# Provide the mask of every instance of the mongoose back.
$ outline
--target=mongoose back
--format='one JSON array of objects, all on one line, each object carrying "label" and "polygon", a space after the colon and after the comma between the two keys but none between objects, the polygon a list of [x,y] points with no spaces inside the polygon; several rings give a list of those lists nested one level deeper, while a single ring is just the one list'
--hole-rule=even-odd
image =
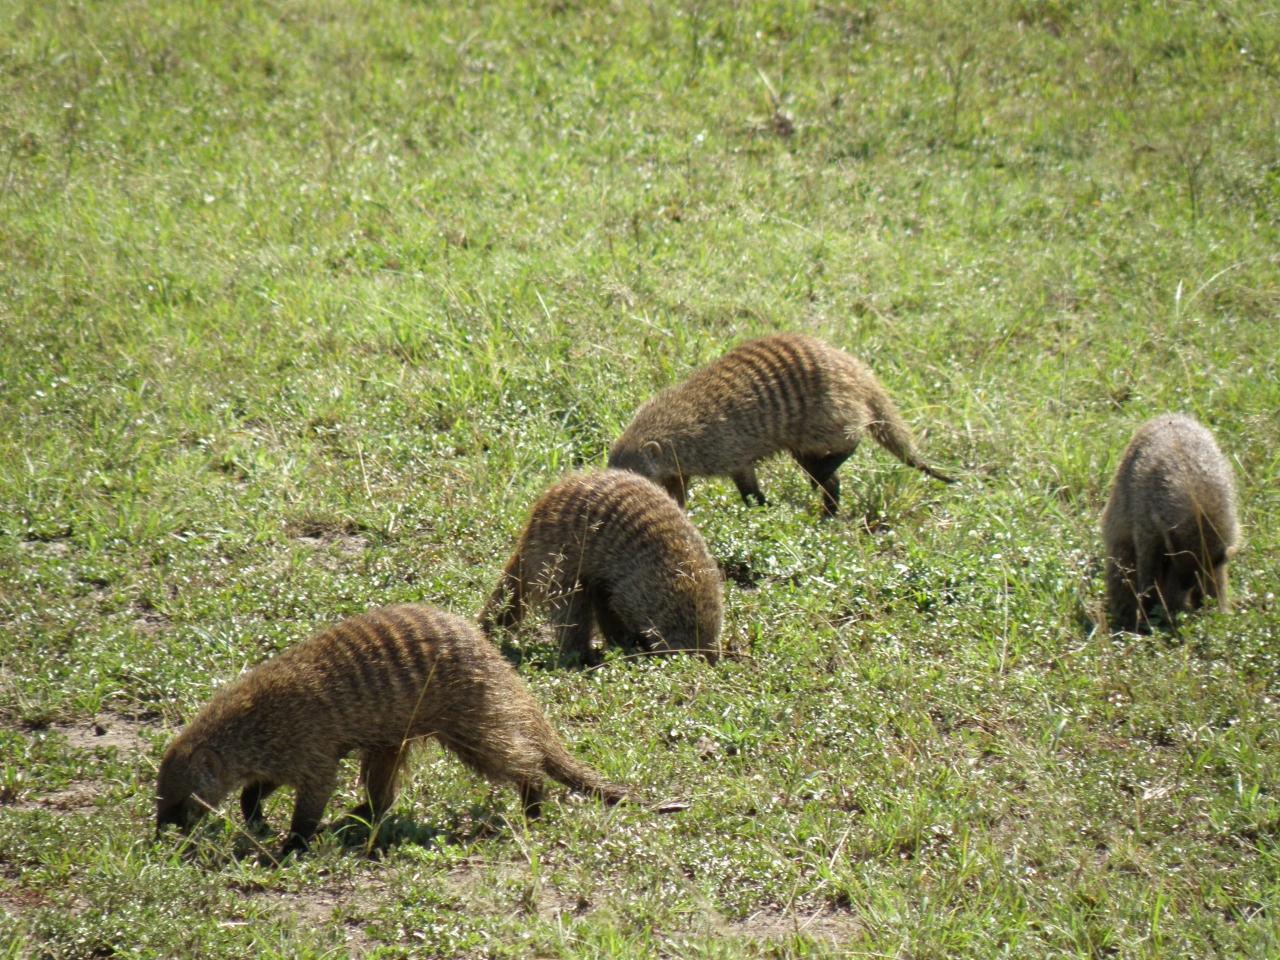
[{"label": "mongoose back", "polygon": [[306,847],[334,790],[340,759],[352,750],[360,752],[360,778],[367,800],[356,813],[370,819],[387,812],[396,797],[398,776],[412,742],[433,737],[471,769],[494,781],[515,783],[528,816],[538,815],[545,776],[615,803],[625,792],[570,756],[514,669],[473,625],[459,617],[420,604],[380,608],[346,620],[263,663],[217,691],[205,707],[170,744],[160,766],[157,791],[157,828],[176,823],[185,833],[207,809],[217,806],[231,790],[242,786],[241,807],[247,823],[261,825],[264,798],[283,785],[296,788],[296,802],[284,854]]},{"label": "mongoose back", "polygon": [[722,577],[702,538],[685,515],[658,486],[632,472],[609,470],[574,474],[550,487],[533,507],[527,524],[480,621],[488,634],[498,626],[510,628],[520,623],[529,603],[546,603],[560,640],[563,661],[593,662],[591,642],[593,617],[607,642],[632,650],[697,652],[713,663],[718,658],[722,611]]},{"label": "mongoose back", "polygon": [[644,404],[610,451],[609,466],[633,471],[660,483],[683,507],[689,478],[704,475],[730,475],[744,501],[766,503],[755,473],[756,462],[784,450],[794,458],[821,494],[823,516],[834,516],[839,500],[838,467],[853,453],[865,431],[901,461],[947,483],[953,480],[924,463],[916,454],[911,434],[897,409],[871,370],[856,358],[820,340],[803,335],[779,334],[744,343]]},{"label": "mongoose back", "polygon": [[1106,553],[1105,576],[1110,625],[1113,629],[1148,630],[1150,613],[1162,606],[1171,626],[1180,611],[1198,609],[1206,595],[1216,597],[1222,609],[1228,609],[1227,562],[1236,552],[1239,534],[1232,471],[1210,432],[1191,417],[1175,414],[1153,418],[1139,426],[1122,457],[1101,522]]}]

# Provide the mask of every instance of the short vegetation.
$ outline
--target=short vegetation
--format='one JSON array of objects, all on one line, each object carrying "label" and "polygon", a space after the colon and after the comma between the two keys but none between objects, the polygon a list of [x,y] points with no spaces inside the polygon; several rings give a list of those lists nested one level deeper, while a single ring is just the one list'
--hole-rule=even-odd
[{"label": "short vegetation", "polygon": [[[1280,19],[1272,3],[961,2],[379,3],[0,2],[0,957],[997,957],[1277,956],[1280,948],[1280,621],[1277,610],[1280,443]],[[821,336],[868,362],[951,487],[921,476],[869,441],[841,468],[841,515],[827,523],[793,462],[762,466],[768,507],[745,506],[729,480],[705,477],[690,489],[689,513],[725,574],[725,661],[606,654],[595,669],[564,669],[538,623],[525,623],[507,652],[573,753],[641,798],[613,808],[551,789],[540,821],[434,746],[417,753],[391,816],[375,832],[323,832],[307,856],[273,862],[293,798],[283,790],[266,805],[273,836],[245,835],[233,802],[182,843],[154,837],[156,770],[165,745],[222,682],[343,617],[380,604],[421,600],[473,618],[489,595],[534,499],[568,470],[598,466],[641,402],[743,339],[777,330]],[[1242,531],[1229,615],[1210,608],[1150,637],[1105,631],[1099,517],[1117,461],[1136,424],[1165,410],[1190,413],[1211,428],[1236,473]],[[356,804],[353,760],[329,813]]]}]

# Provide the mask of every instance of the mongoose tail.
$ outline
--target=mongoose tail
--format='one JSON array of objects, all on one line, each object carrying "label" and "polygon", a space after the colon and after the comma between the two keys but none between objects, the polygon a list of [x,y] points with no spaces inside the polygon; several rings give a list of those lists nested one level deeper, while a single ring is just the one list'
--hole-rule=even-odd
[{"label": "mongoose tail", "polygon": [[576,760],[562,747],[547,747],[544,767],[547,775],[574,791],[594,796],[611,805],[628,800],[630,796],[625,789],[606,780],[593,768]]},{"label": "mongoose tail", "polygon": [[904,463],[942,482],[949,484],[956,482],[956,478],[935,469],[923,461],[916,452],[909,429],[894,404],[883,394],[873,402],[872,409],[875,417],[868,425],[868,431],[879,444]]}]

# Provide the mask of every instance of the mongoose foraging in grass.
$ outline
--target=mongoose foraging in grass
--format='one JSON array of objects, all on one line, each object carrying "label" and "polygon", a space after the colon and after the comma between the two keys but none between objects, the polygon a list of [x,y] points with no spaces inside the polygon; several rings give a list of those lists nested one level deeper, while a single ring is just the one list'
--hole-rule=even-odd
[{"label": "mongoose foraging in grass", "polygon": [[1171,626],[1181,611],[1198,609],[1206,595],[1216,597],[1221,608],[1228,609],[1227,564],[1236,551],[1239,534],[1232,470],[1207,429],[1190,417],[1174,413],[1154,418],[1140,425],[1123,454],[1101,522],[1106,555],[1105,576],[1109,619],[1111,629],[1148,630],[1150,613],[1162,607]]},{"label": "mongoose foraging in grass", "polygon": [[560,639],[562,660],[592,663],[591,637],[594,618],[606,641],[628,650],[693,651],[714,662],[720,653],[719,636],[722,620],[722,587],[720,573],[702,538],[686,516],[659,487],[632,472],[607,470],[572,475],[550,487],[533,507],[527,525],[480,619],[486,633],[518,625],[530,603],[546,603]]},{"label": "mongoose foraging in grass", "polygon": [[609,466],[633,471],[660,483],[683,507],[689,478],[704,475],[730,475],[744,501],[766,503],[755,473],[755,463],[782,450],[792,454],[814,487],[822,490],[822,515],[834,516],[839,503],[839,482],[834,472],[854,451],[866,431],[901,461],[947,483],[953,480],[927,465],[916,455],[911,434],[897,409],[870,369],[856,358],[814,337],[781,333],[744,343],[644,404],[609,453]]},{"label": "mongoose foraging in grass", "polygon": [[571,757],[512,667],[469,621],[425,605],[403,605],[378,609],[348,619],[270,659],[220,689],[168,747],[158,772],[157,828],[176,823],[184,832],[235,788],[242,787],[241,809],[248,824],[261,825],[263,800],[281,785],[297,788],[296,804],[284,853],[304,848],[316,830],[335,785],[340,759],[354,749],[361,754],[360,778],[367,799],[355,813],[369,820],[383,815],[395,800],[399,772],[414,741],[433,737],[468,766],[491,780],[515,783],[527,815],[537,816],[547,775],[576,790],[595,794],[612,803],[624,798],[624,791]]}]

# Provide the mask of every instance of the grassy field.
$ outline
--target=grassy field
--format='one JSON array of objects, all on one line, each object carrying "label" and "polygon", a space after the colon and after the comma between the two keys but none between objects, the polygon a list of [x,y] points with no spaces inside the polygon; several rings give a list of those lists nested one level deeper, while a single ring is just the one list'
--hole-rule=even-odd
[{"label": "grassy field", "polygon": [[[605,4],[568,0],[523,4],[147,2],[0,3],[0,957],[672,956],[1116,957],[1280,955],[1280,622],[1276,607],[1280,505],[1280,16],[1271,2],[1070,3],[1054,0]],[[643,399],[748,336],[783,329],[819,334],[869,362],[917,430],[927,459],[963,479],[945,488],[867,443],[845,467],[842,517],[819,524],[815,497],[789,461],[764,467],[769,508],[745,508],[727,480],[695,483],[689,512],[726,570],[726,634],[740,656],[715,666],[680,658],[563,671],[536,628],[523,632],[521,672],[575,752],[646,801],[611,809],[555,791],[542,821],[524,823],[513,791],[488,787],[434,747],[422,750],[374,856],[326,834],[308,856],[276,866],[246,852],[234,818],[209,822],[189,854],[153,836],[155,770],[165,744],[223,680],[344,615],[389,602],[421,600],[470,616],[479,610],[537,493],[573,467],[602,466],[607,447]],[[1136,423],[1168,409],[1193,413],[1213,429],[1237,470],[1245,544],[1232,570],[1237,610],[1190,619],[1178,636],[1109,635],[1092,624],[1102,599],[1097,521],[1118,456]],[[292,796],[279,796],[268,814],[283,832]],[[353,767],[330,813],[355,800]],[[685,813],[653,813],[663,800],[688,801]]]}]

